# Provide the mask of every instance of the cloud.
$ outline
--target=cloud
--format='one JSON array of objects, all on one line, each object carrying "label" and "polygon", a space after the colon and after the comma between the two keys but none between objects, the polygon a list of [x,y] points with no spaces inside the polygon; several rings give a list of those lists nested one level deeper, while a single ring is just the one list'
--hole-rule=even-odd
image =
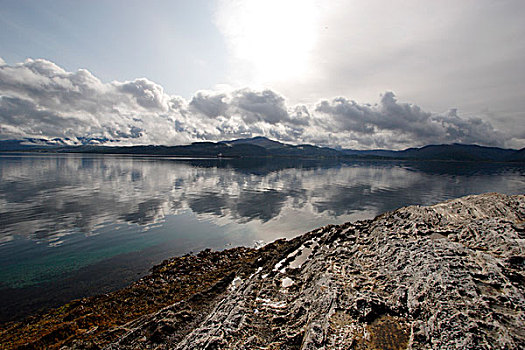
[{"label": "cloud", "polygon": [[242,116],[243,120],[249,124],[261,121],[273,124],[288,122],[290,119],[284,102],[284,98],[270,90],[265,90],[261,92],[250,91],[249,89],[235,91],[232,101],[232,105],[237,113]]},{"label": "cloud", "polygon": [[262,122],[274,125],[281,123],[304,125],[308,124],[308,120],[304,118],[309,112],[302,110],[299,105],[295,110],[295,114],[291,115],[283,97],[273,91],[267,89],[260,91],[254,91],[250,89],[239,89],[228,94],[220,92],[213,92],[199,91],[192,98],[189,104],[195,112],[200,113],[209,118],[215,118],[221,116],[227,118],[232,118],[237,116],[248,124]]},{"label": "cloud", "polygon": [[85,69],[69,72],[49,61],[28,59],[24,62],[12,65],[0,64],[0,137],[4,139],[29,137],[48,138],[66,138],[76,143],[89,139],[102,140],[110,144],[158,144],[173,145],[205,140],[220,140],[261,135],[292,143],[311,143],[324,146],[355,148],[403,148],[434,143],[449,143],[456,142],[503,146],[508,135],[499,132],[489,123],[477,117],[463,118],[454,109],[442,115],[425,111],[417,105],[398,102],[393,92],[385,92],[377,105],[361,104],[344,97],[324,99],[313,105],[289,105],[285,97],[272,90],[255,90],[247,88],[229,91],[198,91],[189,101],[179,96],[168,95],[161,86],[145,78],[122,82],[103,82]]},{"label": "cloud", "polygon": [[210,93],[202,91],[198,91],[193,97],[189,105],[194,108],[197,112],[202,114],[207,117],[212,118],[219,117],[217,116],[225,115],[228,109],[228,103],[225,101],[227,97],[225,93]]},{"label": "cloud", "polygon": [[82,69],[74,73],[66,71],[49,61],[29,59],[22,63],[0,66],[0,120],[2,124],[2,137],[58,137],[77,139],[81,137],[106,138],[112,141],[122,141],[133,137],[137,143],[166,143],[189,142],[188,136],[175,130],[172,122],[177,112],[169,108],[171,97],[165,94],[162,87],[146,79],[139,79],[129,82],[118,82],[104,83],[94,76],[89,71]]},{"label": "cloud", "polygon": [[118,87],[118,90],[131,96],[136,102],[138,104],[144,108],[149,109],[156,109],[160,111],[167,111],[168,107],[168,97],[165,95],[162,87],[144,78],[140,79],[137,79],[131,82],[126,82],[121,84],[117,83],[113,83]]},{"label": "cloud", "polygon": [[[359,134],[361,142],[368,144],[400,146],[412,142],[416,144],[457,143],[474,143],[495,146],[503,146],[505,139],[503,134],[495,130],[491,124],[478,118],[462,118],[457,115],[457,111],[453,109],[444,115],[434,114],[422,110],[419,106],[406,103],[399,103],[392,92],[386,92],[382,97],[379,105],[362,105],[342,97],[335,98],[331,101],[325,100],[317,104],[315,111],[325,114],[327,119],[343,130]],[[368,135],[369,141],[365,140]]]}]

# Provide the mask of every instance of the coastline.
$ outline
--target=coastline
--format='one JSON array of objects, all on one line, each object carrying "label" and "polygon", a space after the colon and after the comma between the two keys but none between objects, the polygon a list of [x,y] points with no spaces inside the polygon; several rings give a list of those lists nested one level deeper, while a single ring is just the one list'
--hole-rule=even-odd
[{"label": "coastline", "polygon": [[45,313],[2,325],[2,348],[80,348],[84,349],[181,348],[260,348],[265,347],[307,349],[325,347],[383,348],[398,349],[482,347],[487,344],[499,344],[500,348],[518,348],[525,345],[525,298],[523,293],[525,284],[525,195],[509,196],[493,193],[456,199],[428,207],[407,207],[383,214],[371,220],[322,227],[290,240],[279,240],[258,249],[235,248],[219,252],[205,250],[198,254],[169,259],[152,269],[152,273],[127,287],[115,292],[75,301]]},{"label": "coastline", "polygon": [[1,349],[14,349],[22,347],[57,349],[74,341],[84,344],[87,348],[98,348],[117,339],[123,331],[117,328],[143,316],[154,313],[174,303],[182,302],[200,308],[198,313],[203,316],[218,296],[222,295],[236,276],[245,276],[254,272],[260,265],[271,261],[282,254],[287,254],[299,245],[303,235],[291,240],[279,239],[260,248],[237,247],[221,251],[204,250],[195,255],[189,254],[168,259],[153,267],[148,275],[117,291],[74,300],[61,306],[44,311],[13,321],[3,323],[0,329]]}]

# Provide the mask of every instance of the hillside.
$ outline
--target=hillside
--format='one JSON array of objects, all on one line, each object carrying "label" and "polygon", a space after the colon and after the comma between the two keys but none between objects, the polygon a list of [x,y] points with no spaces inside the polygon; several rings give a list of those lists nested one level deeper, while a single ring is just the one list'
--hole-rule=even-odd
[{"label": "hillside", "polygon": [[215,158],[220,157],[240,158],[273,157],[302,158],[372,159],[423,160],[508,162],[525,162],[525,149],[518,150],[484,146],[456,144],[448,145],[430,145],[419,148],[410,148],[402,151],[384,150],[368,150],[336,149],[305,144],[299,145],[294,145],[283,143],[263,137],[256,137],[228,141],[212,142],[196,142],[189,145],[171,146],[154,145],[128,146],[119,147],[113,146],[94,145],[90,144],[93,140],[89,139],[87,144],[79,145],[68,145],[69,140],[62,140],[56,139],[50,140],[36,139],[0,141],[0,152],[28,151],[37,152],[80,153],[153,155],[159,156]]}]

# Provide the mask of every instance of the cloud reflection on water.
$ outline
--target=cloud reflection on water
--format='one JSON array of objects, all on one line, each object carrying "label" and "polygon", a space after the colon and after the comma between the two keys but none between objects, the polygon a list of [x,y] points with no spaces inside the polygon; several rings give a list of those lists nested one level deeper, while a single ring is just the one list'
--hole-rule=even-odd
[{"label": "cloud reflection on water", "polygon": [[200,218],[215,221],[218,225],[258,222],[262,224],[283,219],[280,215],[291,210],[313,219],[332,218],[337,222],[378,214],[408,204],[430,204],[445,199],[472,193],[491,191],[517,193],[523,188],[523,167],[512,166],[440,163],[355,162],[277,160],[225,161],[180,161],[135,157],[67,155],[53,156],[9,155],[0,158],[0,241],[7,241],[17,235],[50,243],[59,242],[59,238],[70,233],[93,234],[97,228],[116,223],[147,225],[162,223],[167,216],[190,210]]}]

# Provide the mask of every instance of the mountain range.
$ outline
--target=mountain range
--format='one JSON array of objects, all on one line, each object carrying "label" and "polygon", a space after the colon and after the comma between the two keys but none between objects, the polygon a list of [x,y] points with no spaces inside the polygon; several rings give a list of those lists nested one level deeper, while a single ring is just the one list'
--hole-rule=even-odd
[{"label": "mountain range", "polygon": [[[429,160],[466,161],[517,162],[525,162],[525,148],[519,150],[475,145],[456,144],[430,145],[419,148],[409,148],[401,151],[387,150],[367,150],[337,149],[306,144],[294,145],[284,143],[259,136],[257,137],[215,142],[196,142],[189,145],[167,146],[148,145],[144,146],[113,146],[93,145],[91,139],[82,140],[86,144],[76,145],[68,145],[70,140],[54,139],[50,140],[41,139],[6,140],[0,141],[0,152],[26,151],[43,152],[72,153],[123,154],[133,154],[167,156],[184,157],[233,157],[237,158],[260,157],[322,158],[369,159]],[[101,143],[105,140],[95,140]]]}]

